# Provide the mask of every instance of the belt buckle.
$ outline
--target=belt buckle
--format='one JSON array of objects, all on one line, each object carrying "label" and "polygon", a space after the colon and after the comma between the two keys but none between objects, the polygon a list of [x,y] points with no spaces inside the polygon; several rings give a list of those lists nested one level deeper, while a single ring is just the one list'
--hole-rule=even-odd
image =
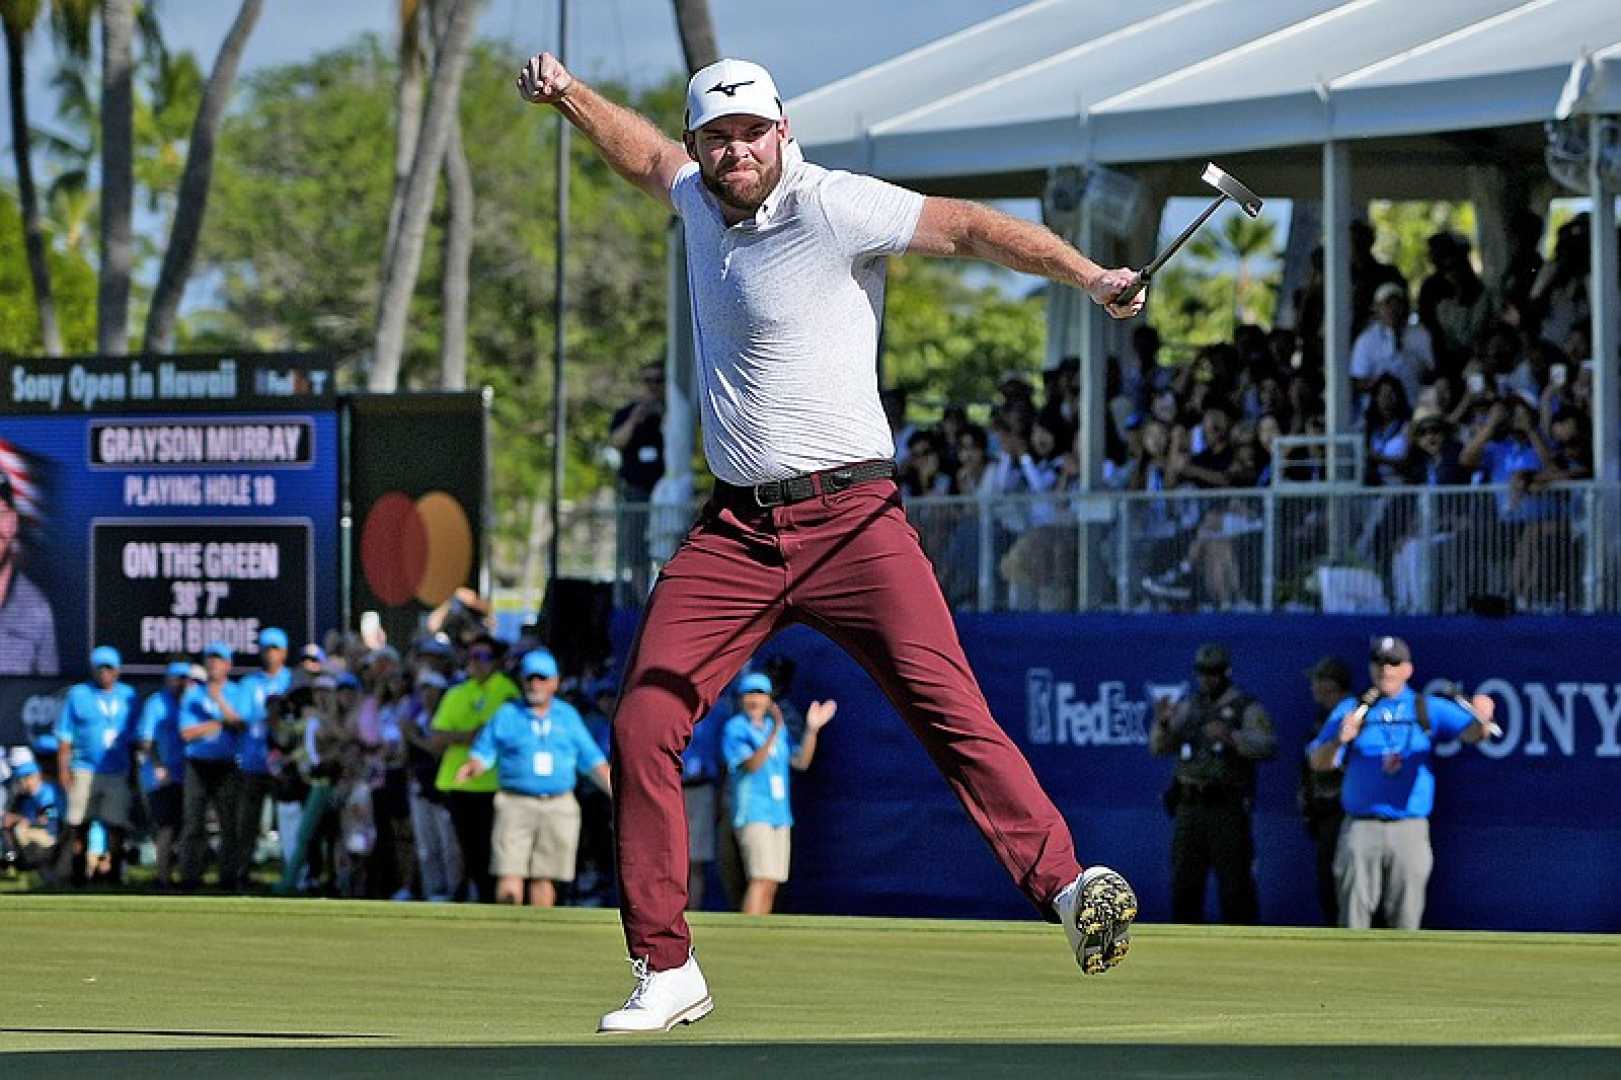
[{"label": "belt buckle", "polygon": [[[783,486],[780,481],[771,481],[752,486],[752,491],[754,500],[757,506],[763,509],[782,505],[785,501]],[[776,498],[766,498],[767,493],[774,494]]]},{"label": "belt buckle", "polygon": [[829,493],[835,493],[845,490],[853,485],[855,481],[855,469],[851,467],[843,467],[831,470],[823,474],[823,490]]}]

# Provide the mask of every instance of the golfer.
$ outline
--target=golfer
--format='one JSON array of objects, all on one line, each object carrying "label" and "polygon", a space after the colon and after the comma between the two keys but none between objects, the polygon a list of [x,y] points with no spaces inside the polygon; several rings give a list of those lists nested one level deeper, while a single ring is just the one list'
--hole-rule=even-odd
[{"label": "golfer", "polygon": [[1137,900],[1120,874],[1098,866],[1081,873],[1066,824],[986,705],[894,482],[894,444],[879,401],[875,358],[887,257],[907,253],[977,257],[1083,289],[1118,318],[1134,315],[1143,302],[1112,303],[1133,280],[1132,270],[1100,268],[1046,229],[969,202],[920,195],[873,178],[825,169],[803,161],[769,72],[754,63],[726,59],[696,72],[688,85],[683,143],[671,142],[639,114],[605,100],[547,53],[530,59],[515,80],[525,101],[558,107],[621,176],[679,215],[684,231],[705,454],[717,484],[697,523],[659,575],[632,647],[613,726],[612,778],[623,927],[636,983],[624,1007],[602,1017],[601,1032],[661,1031],[700,1019],[714,1007],[684,917],[688,871],[680,757],[696,722],[744,663],[775,631],[798,621],[814,626],[851,653],[871,673],[924,746],[1018,887],[1048,920],[1061,922],[1083,971],[1103,971],[1125,956]]}]

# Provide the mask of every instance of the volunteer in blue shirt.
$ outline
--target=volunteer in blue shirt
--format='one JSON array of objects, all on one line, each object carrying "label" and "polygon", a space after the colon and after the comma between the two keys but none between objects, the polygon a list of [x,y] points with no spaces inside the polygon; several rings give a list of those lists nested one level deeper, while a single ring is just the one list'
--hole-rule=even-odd
[{"label": "volunteer in blue shirt", "polygon": [[288,637],[281,628],[269,627],[261,631],[259,638],[260,670],[249,673],[237,682],[238,691],[244,707],[243,718],[245,726],[238,739],[237,762],[240,773],[239,811],[236,823],[240,861],[238,887],[245,889],[260,835],[265,803],[271,791],[272,779],[269,764],[271,709],[291,688],[293,672],[287,665]]},{"label": "volunteer in blue shirt", "polygon": [[180,734],[185,743],[186,768],[181,845],[181,889],[191,891],[199,885],[207,854],[207,809],[211,803],[222,826],[220,837],[220,887],[230,889],[237,884],[240,864],[238,831],[230,825],[238,820],[240,800],[240,775],[235,761],[240,734],[245,730],[245,717],[250,710],[237,686],[229,680],[233,654],[228,644],[216,641],[203,649],[204,682],[188,691],[181,703]]},{"label": "volunteer in blue shirt", "polygon": [[131,745],[134,735],[135,690],[119,680],[121,659],[117,650],[104,644],[91,651],[92,679],[71,687],[56,725],[58,775],[63,791],[67,793],[66,823],[70,829],[69,843],[62,845],[64,857],[70,859],[73,882],[81,885],[85,879],[85,855],[91,822],[100,822],[107,831],[111,864],[110,879],[117,883],[121,877],[124,832],[129,828],[131,804]]},{"label": "volunteer in blue shirt", "polygon": [[183,819],[183,797],[186,760],[185,745],[179,730],[182,699],[193,684],[191,678],[193,666],[182,660],[175,660],[166,668],[164,685],[145,700],[137,725],[136,741],[141,787],[147,801],[148,815],[154,830],[156,883],[159,888],[167,888],[173,885],[176,844]]},{"label": "volunteer in blue shirt", "polygon": [[543,648],[526,653],[520,667],[523,701],[506,701],[473,740],[469,759],[454,777],[459,784],[495,767],[498,776],[490,871],[497,879],[496,902],[522,904],[526,879],[529,883],[529,902],[536,907],[556,904],[556,883],[574,881],[582,811],[574,794],[577,775],[590,777],[605,793],[611,789],[607,762],[574,707],[555,697],[560,675],[554,656]]},{"label": "volunteer in blue shirt", "polygon": [[743,914],[770,915],[779,885],[789,880],[790,832],[793,821],[789,799],[789,768],[804,771],[813,759],[820,730],[832,719],[837,707],[833,701],[813,702],[807,712],[804,738],[797,747],[791,747],[782,712],[772,702],[772,684],[764,673],[751,673],[738,682],[740,712],[726,723],[722,741],[724,758],[729,769],[732,814],[747,881],[742,908]]},{"label": "volunteer in blue shirt", "polygon": [[56,848],[60,822],[60,808],[54,788],[47,784],[37,764],[31,759],[15,765],[10,784],[10,796],[0,825],[7,843],[18,855],[20,868],[40,870],[47,886],[55,882],[54,852]]},{"label": "volunteer in blue shirt", "polygon": [[1342,799],[1345,815],[1334,864],[1340,910],[1340,926],[1368,929],[1376,911],[1382,911],[1389,928],[1418,929],[1421,923],[1433,859],[1427,822],[1434,805],[1435,777],[1430,765],[1434,743],[1456,740],[1473,744],[1495,733],[1493,699],[1479,693],[1468,703],[1431,694],[1420,696],[1407,686],[1414,673],[1410,648],[1403,639],[1387,635],[1372,640],[1370,666],[1372,686],[1358,699],[1346,699],[1330,714],[1309,751],[1312,767],[1319,771],[1344,770]]}]

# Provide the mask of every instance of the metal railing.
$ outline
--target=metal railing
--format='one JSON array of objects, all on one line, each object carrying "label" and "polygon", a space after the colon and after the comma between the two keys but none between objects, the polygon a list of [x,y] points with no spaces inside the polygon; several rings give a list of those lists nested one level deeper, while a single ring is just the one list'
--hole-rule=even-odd
[{"label": "metal railing", "polygon": [[[957,610],[1172,612],[1235,611],[1432,614],[1614,612],[1621,609],[1616,561],[1621,551],[1621,488],[1569,483],[1531,492],[1506,486],[1364,488],[1345,484],[1199,491],[1072,493],[999,497],[934,497],[909,499],[907,509],[948,602]],[[590,528],[598,543],[613,538],[617,604],[636,607],[694,519],[698,507],[620,504],[613,527]],[[598,548],[596,566],[609,561]]]}]

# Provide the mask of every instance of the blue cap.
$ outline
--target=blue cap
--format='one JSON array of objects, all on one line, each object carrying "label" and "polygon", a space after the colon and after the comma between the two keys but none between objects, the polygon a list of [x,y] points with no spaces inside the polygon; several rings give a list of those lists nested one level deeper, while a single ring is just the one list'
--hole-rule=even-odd
[{"label": "blue cap", "polygon": [[287,635],[284,630],[274,627],[269,627],[262,630],[259,637],[259,645],[261,649],[276,648],[286,650],[289,644]]},{"label": "blue cap", "polygon": [[341,672],[336,678],[336,687],[339,689],[359,689],[361,686],[361,682],[354,674],[347,672]]},{"label": "blue cap", "polygon": [[93,649],[90,656],[90,661],[92,668],[99,668],[104,667],[121,668],[121,656],[116,648],[103,645]]},{"label": "blue cap", "polygon": [[738,694],[759,693],[771,694],[773,692],[770,678],[762,672],[753,672],[746,675],[739,681],[737,690]]},{"label": "blue cap", "polygon": [[326,654],[323,648],[317,644],[312,643],[304,645],[300,655],[302,660],[306,660],[313,659],[320,663],[325,663],[326,659]]},{"label": "blue cap", "polygon": [[205,658],[210,657],[216,657],[221,658],[229,662],[233,660],[233,652],[230,646],[222,641],[215,641],[208,644],[204,649],[202,654]]},{"label": "blue cap", "polygon": [[525,679],[535,676],[550,679],[558,676],[559,670],[555,657],[548,649],[538,648],[525,654],[521,664],[521,675]]},{"label": "blue cap", "polygon": [[36,775],[40,773],[39,767],[35,761],[30,760],[17,763],[13,768],[13,774],[14,778],[19,779],[32,775]]},{"label": "blue cap", "polygon": [[190,664],[183,660],[177,660],[168,664],[165,670],[166,677],[173,678],[187,678],[190,673]]}]

